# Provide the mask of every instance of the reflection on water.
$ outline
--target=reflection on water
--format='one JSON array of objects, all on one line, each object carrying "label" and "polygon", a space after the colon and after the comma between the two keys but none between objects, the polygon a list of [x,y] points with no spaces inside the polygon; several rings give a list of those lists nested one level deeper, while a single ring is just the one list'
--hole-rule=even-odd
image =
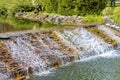
[{"label": "reflection on water", "polygon": [[53,71],[50,71],[53,73],[46,75],[48,76],[36,76],[30,79],[27,80],[120,80],[120,51],[116,50],[112,50],[114,51],[107,52],[107,53],[92,57],[88,58],[89,59],[84,59],[74,63],[68,66],[63,67]]},{"label": "reflection on water", "polygon": [[0,17],[0,33],[10,32],[15,31],[25,30],[32,29],[36,24],[33,22],[28,20],[18,19],[14,17],[8,17],[10,16],[6,17]]},{"label": "reflection on water", "polygon": [[30,28],[20,29],[16,28],[13,26],[6,23],[0,23],[0,33],[10,32],[13,31],[17,31],[21,30],[32,29]]},{"label": "reflection on water", "polygon": [[38,28],[36,29],[43,28],[48,29],[54,27],[52,26],[57,26],[54,24],[49,24],[51,23],[43,24],[39,23],[28,20],[15,18],[16,17],[11,17],[7,16],[9,17],[0,17],[0,33],[10,32],[15,31],[26,30],[30,29],[34,29]]}]

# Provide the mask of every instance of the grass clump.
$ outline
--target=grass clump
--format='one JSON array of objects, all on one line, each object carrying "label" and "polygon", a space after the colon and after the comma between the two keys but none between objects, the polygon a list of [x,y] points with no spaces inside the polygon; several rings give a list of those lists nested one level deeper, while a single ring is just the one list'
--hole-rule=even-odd
[{"label": "grass clump", "polygon": [[113,13],[113,9],[111,7],[107,7],[102,11],[102,15],[106,16],[114,14]]},{"label": "grass clump", "polygon": [[110,18],[112,19],[110,20],[114,20],[115,23],[120,24],[120,16],[115,16]]},{"label": "grass clump", "polygon": [[0,7],[0,16],[7,16],[7,9],[4,7]]},{"label": "grass clump", "polygon": [[115,7],[113,13],[115,16],[120,16],[120,7]]},{"label": "grass clump", "polygon": [[109,18],[118,24],[120,24],[120,7],[115,7],[113,10],[113,15],[115,15]]},{"label": "grass clump", "polygon": [[84,22],[91,23],[97,22],[98,23],[104,23],[105,21],[102,17],[101,15],[88,15],[84,17]]},{"label": "grass clump", "polygon": [[116,45],[117,44],[116,40],[113,39],[109,36],[103,31],[101,30],[97,27],[86,27],[86,29],[90,32],[94,34],[98,37],[100,38],[109,44]]}]

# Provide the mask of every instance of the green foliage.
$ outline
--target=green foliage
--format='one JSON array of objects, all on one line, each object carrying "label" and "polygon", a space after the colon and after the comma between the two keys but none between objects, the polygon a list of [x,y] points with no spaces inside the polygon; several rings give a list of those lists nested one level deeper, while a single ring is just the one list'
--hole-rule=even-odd
[{"label": "green foliage", "polygon": [[0,6],[3,7],[5,7],[7,10],[8,14],[15,13],[19,11],[30,11],[34,9],[33,5],[32,4],[31,0],[1,0],[0,2]]},{"label": "green foliage", "polygon": [[49,12],[56,12],[63,15],[80,15],[95,14],[100,14],[101,11],[106,7],[107,1],[108,0],[46,0],[48,1],[44,0],[43,1],[43,5],[46,11]]},{"label": "green foliage", "polygon": [[76,0],[59,0],[58,3],[58,13],[64,15],[72,15],[77,14],[77,9]]},{"label": "green foliage", "polygon": [[114,11],[113,12],[114,15],[119,16],[120,16],[120,7],[115,7]]},{"label": "green foliage", "polygon": [[56,13],[58,8],[58,1],[56,0],[43,0],[42,5],[44,8],[46,12],[53,13],[51,12],[55,13],[54,12]]},{"label": "green foliage", "polygon": [[0,9],[0,16],[6,16],[7,14],[7,9],[3,7],[1,8]]},{"label": "green foliage", "polygon": [[108,0],[2,0],[1,2],[0,0],[0,5],[3,6],[5,6],[6,10],[7,8],[8,13],[15,13],[19,11],[30,11],[34,9],[34,7],[39,9],[40,10],[44,10],[49,13],[56,13],[64,15],[81,15],[94,14],[98,14],[105,8],[107,1]]},{"label": "green foliage", "polygon": [[12,15],[13,14],[14,14],[21,11],[21,12],[25,12],[23,11],[28,12],[32,11],[36,8],[34,6],[28,5],[15,5],[15,6],[11,8]]},{"label": "green foliage", "polygon": [[115,16],[110,18],[113,20],[118,24],[120,24],[120,16]]},{"label": "green foliage", "polygon": [[86,15],[84,18],[84,22],[91,23],[95,22],[100,23],[104,23],[105,22],[103,18],[101,17],[103,16],[97,15]]},{"label": "green foliage", "polygon": [[113,13],[113,9],[111,7],[107,7],[102,11],[102,15],[107,16],[108,15],[112,15]]},{"label": "green foliage", "polygon": [[78,4],[79,15],[93,14],[100,14],[100,13],[106,6],[106,4],[107,0],[80,0],[80,2]]}]

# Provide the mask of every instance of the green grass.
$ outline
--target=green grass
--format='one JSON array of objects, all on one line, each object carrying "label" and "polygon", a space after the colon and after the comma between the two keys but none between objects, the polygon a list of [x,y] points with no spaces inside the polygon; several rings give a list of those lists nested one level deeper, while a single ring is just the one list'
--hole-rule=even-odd
[{"label": "green grass", "polygon": [[104,23],[105,22],[101,15],[88,15],[84,17],[84,22],[89,23],[94,23],[95,22],[100,23]]},{"label": "green grass", "polygon": [[113,8],[111,7],[107,7],[101,12],[103,16],[108,16],[113,14]]},{"label": "green grass", "polygon": [[[54,13],[41,12],[39,12],[39,15],[43,15],[56,16],[62,16],[60,14]],[[26,14],[34,14],[34,12],[26,12]]]},{"label": "green grass", "polygon": [[[120,24],[120,7],[107,7],[102,11],[102,15],[105,16],[109,16],[111,20],[112,20],[118,24]],[[111,15],[112,15],[112,16],[111,17]]]},{"label": "green grass", "polygon": [[120,16],[114,16],[110,18],[112,19],[110,20],[114,20],[114,22],[117,22],[115,23],[120,24]]}]

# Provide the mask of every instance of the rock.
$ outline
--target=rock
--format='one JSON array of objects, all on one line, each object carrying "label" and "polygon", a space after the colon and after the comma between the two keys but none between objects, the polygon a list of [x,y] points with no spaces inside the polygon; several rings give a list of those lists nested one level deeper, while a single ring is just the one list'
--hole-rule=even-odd
[{"label": "rock", "polygon": [[21,17],[25,14],[23,12],[19,12],[14,15],[17,17]]},{"label": "rock", "polygon": [[61,17],[58,17],[56,18],[54,24],[55,22],[58,26],[61,22]]}]

